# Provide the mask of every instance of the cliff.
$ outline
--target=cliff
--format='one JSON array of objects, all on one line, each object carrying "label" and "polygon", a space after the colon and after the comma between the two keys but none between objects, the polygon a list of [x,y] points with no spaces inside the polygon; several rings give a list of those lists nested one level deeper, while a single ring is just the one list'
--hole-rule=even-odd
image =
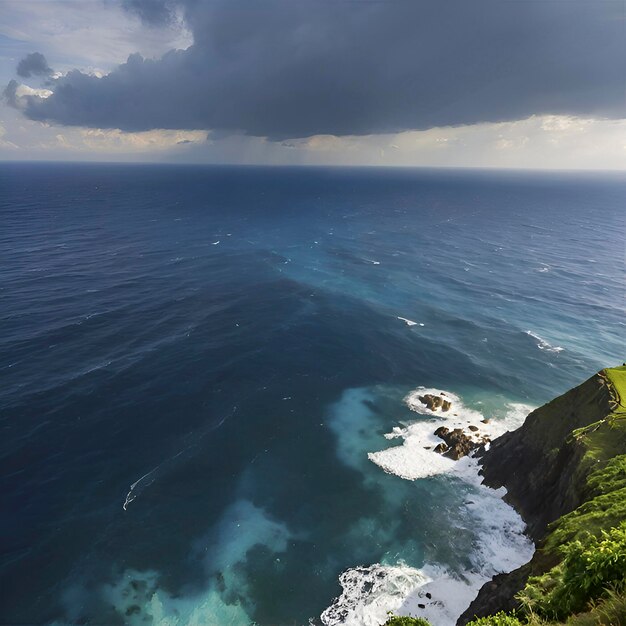
[{"label": "cliff", "polygon": [[604,536],[601,532],[614,529],[626,520],[626,366],[603,370],[580,385],[531,413],[521,428],[506,434],[494,441],[481,459],[484,482],[494,488],[504,486],[507,490],[506,498],[520,513],[528,525],[528,532],[537,545],[537,550],[531,561],[514,572],[497,576],[483,587],[475,600],[457,622],[457,626],[463,626],[476,617],[492,615],[501,610],[510,611],[521,606],[517,594],[522,593],[532,607],[532,598],[542,598],[535,606],[545,609],[545,615],[558,617],[562,607],[551,597],[562,583],[565,548],[576,545],[584,547]]}]

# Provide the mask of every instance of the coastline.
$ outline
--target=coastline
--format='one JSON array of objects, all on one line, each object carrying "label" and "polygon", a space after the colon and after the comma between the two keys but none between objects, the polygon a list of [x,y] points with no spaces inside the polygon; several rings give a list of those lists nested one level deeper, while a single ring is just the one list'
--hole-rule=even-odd
[{"label": "coastline", "polygon": [[[468,454],[456,460],[438,452],[435,447],[444,441],[434,433],[444,428],[452,432],[463,429],[473,445],[477,447],[519,426],[534,407],[519,403],[505,403],[498,418],[487,417],[487,410],[466,406],[461,396],[448,390],[419,387],[405,395],[403,402],[419,419],[396,426],[384,436],[389,441],[399,443],[377,452],[369,452],[368,459],[386,473],[408,481],[438,477],[456,484],[455,488],[467,494],[462,505],[464,522],[457,532],[470,532],[474,538],[468,553],[462,556],[467,563],[460,569],[451,569],[450,565],[428,560],[419,568],[396,562],[361,565],[345,570],[339,578],[343,593],[320,615],[323,625],[376,626],[384,622],[390,609],[395,614],[427,619],[435,626],[453,626],[481,588],[500,572],[515,570],[531,558],[535,547],[525,533],[525,523],[511,505],[504,500],[505,488],[495,489],[482,485],[477,458]],[[446,408],[424,404],[423,397],[443,398],[449,403]],[[472,406],[481,407],[481,402],[473,401]]]},{"label": "coastline", "polygon": [[504,435],[493,443],[480,457],[481,471],[485,484],[494,488],[506,487],[505,500],[514,506],[526,523],[529,534],[538,547],[529,561],[511,572],[497,575],[483,586],[476,597],[458,620],[457,626],[464,626],[476,618],[487,617],[502,611],[509,612],[521,609],[520,592],[529,602],[529,595],[543,586],[553,584],[563,559],[563,545],[610,531],[626,519],[626,501],[624,473],[626,469],[626,365],[602,370],[581,384],[532,412],[521,427]]},{"label": "coastline", "polygon": [[[440,461],[423,462],[435,453],[433,443],[444,436],[440,425],[433,434],[433,427],[446,422],[460,431],[481,415],[464,406],[459,396],[436,389],[418,388],[405,398],[406,405],[420,414],[437,418],[394,428],[387,439],[402,439],[403,443],[367,457],[386,472],[411,480],[441,473],[470,482],[513,513],[513,518],[492,519],[491,536],[482,537],[483,547],[504,537],[514,549],[507,560],[502,560],[502,542],[482,564],[465,572],[461,579],[442,568],[429,564],[418,570],[401,566],[387,567],[380,564],[348,570],[339,578],[344,592],[322,615],[323,624],[360,624],[371,626],[383,623],[359,596],[359,589],[366,589],[374,596],[373,606],[384,597],[385,586],[391,578],[398,598],[384,607],[395,616],[390,623],[440,626],[489,625],[535,623],[534,611],[543,618],[542,624],[561,625],[578,610],[593,619],[626,611],[626,599],[623,595],[624,572],[613,573],[587,597],[569,598],[562,608],[564,584],[563,569],[572,566],[565,555],[575,544],[594,553],[594,544],[626,533],[626,365],[602,370],[589,379],[531,412],[517,429],[503,430],[492,443],[483,443],[487,436],[473,426],[466,434],[475,436],[478,449],[449,464],[445,449],[439,449]],[[523,559],[519,543],[511,542],[511,534],[525,536],[531,547]],[[465,503],[491,517],[496,509],[485,511],[485,501]],[[517,516],[520,525],[507,525]],[[473,589],[473,599],[469,601],[468,590]],[[483,565],[492,567],[488,576]]]}]

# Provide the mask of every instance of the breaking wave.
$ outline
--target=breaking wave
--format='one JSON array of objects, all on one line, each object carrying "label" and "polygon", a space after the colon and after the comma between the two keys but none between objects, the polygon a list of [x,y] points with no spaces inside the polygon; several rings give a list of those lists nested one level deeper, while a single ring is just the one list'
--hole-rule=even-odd
[{"label": "breaking wave", "polygon": [[[459,396],[448,391],[421,387],[405,396],[405,405],[425,418],[396,429],[384,436],[389,439],[403,439],[402,444],[382,451],[369,453],[368,458],[386,472],[410,481],[443,474],[470,486],[471,490],[456,523],[476,533],[470,552],[465,556],[469,566],[458,569],[442,563],[426,563],[421,567],[411,567],[403,562],[381,563],[347,569],[339,578],[343,593],[320,615],[324,626],[377,626],[387,620],[389,610],[398,615],[422,616],[438,626],[452,626],[474,598],[481,586],[496,574],[513,570],[529,560],[534,550],[531,540],[524,534],[525,524],[513,508],[503,501],[504,489],[493,490],[481,485],[476,458],[467,457],[455,462],[433,451],[440,440],[432,434],[440,424],[455,428],[481,427],[472,434],[477,439],[486,436],[492,438],[520,425],[526,415],[533,407],[516,403],[507,404],[506,416],[490,420],[477,410],[465,406]],[[426,394],[439,395],[453,403],[448,412],[427,408],[418,398]]]}]

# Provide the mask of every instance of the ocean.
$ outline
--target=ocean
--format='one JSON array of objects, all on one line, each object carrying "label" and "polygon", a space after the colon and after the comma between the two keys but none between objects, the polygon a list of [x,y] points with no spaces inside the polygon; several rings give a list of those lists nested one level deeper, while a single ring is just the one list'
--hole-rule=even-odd
[{"label": "ocean", "polygon": [[[474,460],[449,461],[433,452],[433,430],[442,423],[476,426],[489,437],[519,425],[529,411],[607,366],[621,364],[626,353],[624,252],[626,185],[625,175],[434,170],[217,167],[197,165],[0,164],[0,481],[0,622],[13,624],[248,625],[375,625],[384,622],[388,610],[428,617],[435,626],[450,626],[490,575],[525,563],[533,549],[515,512],[496,493],[481,486]],[[427,391],[446,394],[453,406],[446,416],[425,409],[417,397]]]}]

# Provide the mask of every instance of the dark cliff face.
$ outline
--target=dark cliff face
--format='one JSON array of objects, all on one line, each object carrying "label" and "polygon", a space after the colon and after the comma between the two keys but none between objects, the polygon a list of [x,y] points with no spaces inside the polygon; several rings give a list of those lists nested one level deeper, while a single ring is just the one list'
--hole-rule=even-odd
[{"label": "dark cliff face", "polygon": [[505,500],[511,503],[527,523],[529,535],[536,543],[543,538],[547,524],[578,507],[585,500],[583,473],[588,469],[580,464],[587,449],[572,437],[572,431],[600,421],[610,413],[609,403],[610,397],[605,379],[597,373],[585,382],[532,412],[518,430],[507,433],[493,442],[490,448],[482,457],[482,474],[486,485],[496,488],[503,486],[508,490]]},{"label": "dark cliff face", "polygon": [[463,626],[476,616],[480,617],[493,614],[500,610],[509,611],[517,607],[515,596],[524,586],[529,576],[547,571],[558,562],[552,552],[540,550],[549,524],[580,506],[587,498],[587,476],[593,467],[586,453],[588,449],[584,443],[573,435],[573,431],[603,420],[611,411],[611,397],[606,378],[600,373],[531,413],[522,427],[495,440],[483,455],[481,460],[484,483],[493,488],[504,487],[508,490],[505,499],[514,506],[528,525],[528,532],[539,548],[531,562],[508,574],[502,574],[485,584],[474,601],[457,622],[457,626]]}]

